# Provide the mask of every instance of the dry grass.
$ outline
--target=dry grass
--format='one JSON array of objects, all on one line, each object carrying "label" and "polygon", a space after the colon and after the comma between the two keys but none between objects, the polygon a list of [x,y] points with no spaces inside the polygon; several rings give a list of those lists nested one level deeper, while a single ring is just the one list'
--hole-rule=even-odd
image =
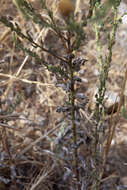
[{"label": "dry grass", "polygon": [[[2,159],[6,159],[6,152],[8,157],[5,171],[9,166],[11,174],[7,174],[6,179],[11,176],[15,178],[14,180],[10,180],[9,189],[16,189],[37,190],[42,189],[46,190],[51,189],[68,189],[68,185],[71,189],[72,182],[70,178],[69,167],[71,167],[71,160],[66,160],[71,154],[71,149],[69,148],[71,133],[67,138],[66,135],[71,130],[64,120],[65,115],[59,114],[55,111],[56,107],[66,100],[67,96],[61,88],[56,88],[55,83],[58,79],[46,69],[42,69],[41,64],[37,64],[29,56],[24,54],[15,47],[10,30],[0,23],[0,40],[1,44],[0,51],[0,79],[1,111],[7,112],[6,118],[1,118],[1,136],[2,142],[0,146],[1,155],[0,158],[2,164]],[[102,179],[102,189],[107,188],[113,189],[115,185],[122,184],[122,179],[126,177],[125,171],[127,166],[120,163],[127,163],[127,159],[125,156],[127,139],[125,137],[123,141],[118,140],[124,136],[122,126],[125,126],[125,132],[127,129],[126,120],[119,116],[120,108],[117,113],[117,122],[114,123],[111,138],[109,132],[108,149],[104,159],[102,165],[106,164],[103,173],[99,174]],[[98,81],[98,77],[95,73],[98,69],[96,53],[95,37],[89,27],[87,30],[88,36],[88,41],[87,45],[76,52],[76,56],[88,56],[88,63],[81,68],[83,72],[79,74],[84,81],[82,85],[79,88],[81,92],[88,95],[91,102],[90,95],[94,88],[96,88]],[[11,0],[0,1],[0,15],[13,16],[13,21],[18,23],[23,30],[23,32],[30,31],[35,41],[38,42],[42,41],[47,43],[45,45],[53,45],[55,38],[57,51],[64,52],[59,41],[56,41],[54,34],[47,29],[41,29],[32,22],[27,22],[17,10]],[[122,78],[127,79],[124,76],[126,65],[126,56],[124,48],[122,52],[117,42],[116,46],[114,48],[113,58],[107,86],[107,89],[116,92],[122,92],[121,98],[125,90],[126,93],[126,86],[123,87],[123,92],[121,90]],[[93,148],[88,141],[79,148],[79,154],[82,161],[81,167],[87,172],[81,170],[82,188],[84,190],[85,186],[84,177],[89,178],[90,176],[86,174],[92,166],[91,149]],[[83,133],[83,137],[81,137],[81,141],[85,141],[87,136],[93,138],[94,120],[90,118],[90,114],[87,109],[86,112],[79,113],[82,115],[82,124],[83,128],[79,129],[78,133]],[[47,0],[47,5],[53,10],[55,17],[59,17],[56,7],[57,0],[53,1]],[[45,53],[40,52],[37,48],[35,51],[46,60],[55,63],[56,59],[53,58]],[[19,101],[15,106],[13,113],[8,113],[13,104],[18,100],[17,95],[21,96]],[[37,9],[41,11],[37,1],[31,1]],[[34,48],[29,45],[25,40],[23,44],[33,50]],[[111,119],[107,119],[107,123],[112,120],[115,120],[115,116],[111,114]],[[78,0],[76,10],[78,12],[80,5]],[[119,172],[115,163],[115,161],[118,164]],[[44,11],[41,16],[46,16]],[[115,144],[111,143],[112,137]],[[116,134],[113,139],[114,132],[116,132]],[[105,125],[108,129],[109,124]],[[4,185],[7,190],[8,186]],[[104,45],[104,53],[106,48]],[[88,166],[84,165],[88,162]],[[63,135],[66,138],[63,140]],[[124,149],[122,143],[124,143]],[[15,177],[15,172],[17,177]]]}]

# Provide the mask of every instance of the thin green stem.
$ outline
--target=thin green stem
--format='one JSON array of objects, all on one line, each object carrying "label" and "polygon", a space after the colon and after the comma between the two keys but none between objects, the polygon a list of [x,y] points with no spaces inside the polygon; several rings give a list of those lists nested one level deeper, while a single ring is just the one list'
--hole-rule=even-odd
[{"label": "thin green stem", "polygon": [[97,49],[99,55],[98,56],[98,62],[100,67],[100,71],[104,70],[103,69],[103,64],[102,51],[101,53],[102,48],[100,42],[100,34],[99,30],[98,25],[96,22],[94,25],[96,37]]},{"label": "thin green stem", "polygon": [[68,52],[69,50],[68,55],[70,56],[69,60],[68,65],[69,63],[70,77],[71,88],[70,91],[70,98],[72,110],[71,111],[71,115],[72,119],[71,117],[72,127],[72,137],[74,148],[74,162],[75,170],[77,185],[78,190],[81,190],[80,180],[79,175],[78,160],[78,156],[77,141],[77,134],[76,129],[75,118],[76,120],[75,115],[75,95],[74,80],[74,75],[73,64],[71,56],[70,57],[71,53],[72,53],[70,39],[71,41],[71,38],[69,34],[68,37]]}]

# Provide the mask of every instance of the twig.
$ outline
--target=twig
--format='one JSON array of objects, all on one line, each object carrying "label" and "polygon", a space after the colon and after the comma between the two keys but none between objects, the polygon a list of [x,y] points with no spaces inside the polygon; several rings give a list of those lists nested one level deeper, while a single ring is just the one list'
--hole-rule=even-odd
[{"label": "twig", "polygon": [[[25,79],[20,78],[13,75],[6,74],[0,73],[0,76],[7,77],[14,80],[18,80],[26,83],[35,84],[42,86],[47,86],[45,87],[50,86],[56,86],[53,84],[43,83],[36,81],[32,81]],[[3,82],[4,82],[4,81],[3,80]]]},{"label": "twig", "polygon": [[2,127],[12,129],[18,131],[19,131],[21,130],[14,127],[15,126],[10,126],[6,124],[2,123],[0,123],[0,127]]}]

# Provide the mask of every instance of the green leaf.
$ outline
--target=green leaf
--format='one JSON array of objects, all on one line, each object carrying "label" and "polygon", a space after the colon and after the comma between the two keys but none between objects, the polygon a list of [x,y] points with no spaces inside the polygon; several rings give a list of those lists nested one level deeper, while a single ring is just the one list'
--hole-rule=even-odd
[{"label": "green leaf", "polygon": [[16,6],[17,8],[23,15],[27,20],[31,18],[29,17],[25,8],[24,5],[25,5],[29,4],[24,0],[13,0],[13,2]]},{"label": "green leaf", "polygon": [[127,119],[127,110],[124,110],[126,109],[122,106],[121,110],[122,114],[123,117]]},{"label": "green leaf", "polygon": [[105,2],[105,3],[101,5],[102,4],[96,4],[95,13],[95,14],[91,19],[92,22],[96,22],[100,23],[105,19],[108,14],[108,13],[111,9],[112,8],[117,8],[119,5],[121,1],[122,0],[108,0],[106,1]]}]

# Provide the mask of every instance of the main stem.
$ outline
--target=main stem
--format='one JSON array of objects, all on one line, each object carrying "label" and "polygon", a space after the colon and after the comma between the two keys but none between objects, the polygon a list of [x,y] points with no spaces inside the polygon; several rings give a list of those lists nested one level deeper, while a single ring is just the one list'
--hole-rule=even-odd
[{"label": "main stem", "polygon": [[70,74],[71,88],[70,95],[72,110],[71,109],[72,123],[72,135],[74,147],[74,159],[75,171],[77,184],[78,190],[81,190],[79,175],[78,163],[78,159],[77,146],[77,135],[76,131],[75,116],[75,95],[74,82],[73,67],[72,63],[72,59],[70,59],[69,62]]}]

